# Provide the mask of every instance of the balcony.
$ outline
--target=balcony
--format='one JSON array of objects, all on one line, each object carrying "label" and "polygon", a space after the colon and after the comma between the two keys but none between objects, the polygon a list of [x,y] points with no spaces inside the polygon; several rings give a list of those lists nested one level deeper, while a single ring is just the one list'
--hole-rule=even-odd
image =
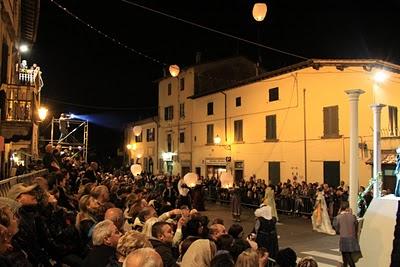
[{"label": "balcony", "polygon": [[40,104],[40,89],[43,83],[41,79],[40,70],[35,64],[31,69],[21,68],[17,70],[17,75],[16,84],[2,84],[0,88],[1,127],[1,133],[5,138],[7,140],[29,140],[30,137],[28,136],[32,134],[32,124],[36,119],[34,115],[34,112]]}]

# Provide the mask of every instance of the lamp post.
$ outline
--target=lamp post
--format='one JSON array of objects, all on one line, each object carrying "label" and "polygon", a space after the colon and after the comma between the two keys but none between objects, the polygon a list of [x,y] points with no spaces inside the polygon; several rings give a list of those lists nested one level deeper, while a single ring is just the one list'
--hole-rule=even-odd
[{"label": "lamp post", "polygon": [[357,200],[359,183],[359,170],[358,147],[358,106],[359,96],[365,92],[359,89],[354,89],[344,91],[349,95],[350,108],[350,150],[349,185],[350,189],[349,196],[350,207],[353,211],[353,212],[357,213]]}]

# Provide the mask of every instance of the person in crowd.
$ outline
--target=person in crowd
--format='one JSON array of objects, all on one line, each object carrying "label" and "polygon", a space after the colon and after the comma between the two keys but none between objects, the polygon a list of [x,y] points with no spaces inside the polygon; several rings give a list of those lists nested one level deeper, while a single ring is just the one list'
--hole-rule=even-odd
[{"label": "person in crowd", "polygon": [[271,207],[272,216],[276,218],[277,221],[279,221],[279,219],[276,207],[275,198],[275,193],[272,185],[270,185],[266,188],[265,193],[264,201],[263,203]]},{"label": "person in crowd", "polygon": [[174,207],[176,203],[176,201],[177,193],[172,184],[168,179],[166,183],[166,187],[164,190],[162,194],[164,200],[170,203]]},{"label": "person in crowd", "polygon": [[101,218],[99,218],[98,214],[98,210],[100,206],[96,199],[95,199],[89,195],[85,195],[80,198],[79,205],[80,211],[76,217],[76,227],[80,234],[82,245],[85,251],[90,244],[93,228]]},{"label": "person in crowd", "polygon": [[195,187],[193,189],[192,196],[193,204],[193,208],[199,211],[205,211],[204,198],[204,192],[201,180],[198,180]]},{"label": "person in crowd", "polygon": [[98,167],[98,163],[96,162],[91,162],[89,167],[87,168],[85,172],[84,177],[88,178],[91,183],[95,183],[99,181],[100,180],[100,176],[99,178],[97,173]]},{"label": "person in crowd", "polygon": [[211,267],[234,267],[235,265],[235,263],[232,257],[229,253],[223,253],[221,254],[215,255],[210,264]]},{"label": "person in crowd", "polygon": [[163,262],[161,256],[154,249],[150,248],[142,248],[134,251],[129,254],[124,262],[123,267],[164,267]]},{"label": "person in crowd", "polygon": [[117,228],[111,220],[105,220],[100,222],[94,227],[92,237],[93,248],[92,248],[82,264],[86,267],[91,267],[106,266],[108,263],[110,258],[115,255],[117,245],[121,234]]},{"label": "person in crowd", "polygon": [[279,267],[296,267],[297,263],[296,264],[297,258],[296,252],[292,249],[290,248],[280,249],[276,256],[276,263],[277,263]]},{"label": "person in crowd", "polygon": [[349,266],[354,267],[357,260],[362,257],[360,247],[358,242],[357,235],[358,222],[356,216],[352,214],[352,212],[347,201],[342,201],[341,208],[339,213],[334,220],[334,227],[340,236],[339,243],[339,250],[341,251],[343,260],[343,266],[345,267]]},{"label": "person in crowd", "polygon": [[264,267],[268,260],[268,253],[263,252],[263,254],[261,257],[260,254],[256,251],[258,250],[251,249],[247,249],[240,254],[236,262],[235,267]]},{"label": "person in crowd", "polygon": [[105,213],[104,219],[107,219],[112,221],[117,228],[121,233],[124,233],[123,224],[124,226],[124,219],[122,210],[118,208],[109,208]]},{"label": "person in crowd", "polygon": [[231,193],[232,197],[231,198],[231,209],[232,213],[233,221],[238,222],[240,222],[241,210],[241,190],[238,186],[234,185],[234,186]]},{"label": "person in crowd", "polygon": [[225,234],[227,233],[226,230],[225,226],[220,224],[214,224],[209,227],[209,236],[210,240],[215,241],[213,242],[217,241],[220,236]]},{"label": "person in crowd", "polygon": [[121,267],[127,256],[132,252],[138,249],[143,248],[153,248],[148,238],[142,234],[136,231],[132,230],[123,235],[119,240],[117,245],[116,254],[112,257],[111,257],[107,267]]},{"label": "person in crowd", "polygon": [[234,261],[236,261],[237,257],[244,251],[249,248],[250,248],[250,244],[245,240],[243,238],[243,228],[240,224],[234,223],[236,224],[232,224],[228,231],[228,234],[232,236],[234,240],[233,246],[231,250],[231,253],[233,257]]},{"label": "person in crowd", "polygon": [[298,262],[297,267],[318,267],[318,263],[317,262],[314,258],[310,256],[307,256],[303,258]]},{"label": "person in crowd", "polygon": [[211,260],[214,256],[217,250],[215,243],[210,240],[206,239],[198,239],[191,244],[189,248],[186,252],[182,259],[181,267],[194,267],[192,266],[201,267],[206,267],[210,266]]},{"label": "person in crowd", "polygon": [[45,248],[41,239],[42,238],[39,234],[41,228],[38,210],[38,201],[37,197],[38,193],[38,184],[28,185],[19,183],[12,186],[8,192],[7,197],[20,203],[21,207],[19,209],[19,230],[12,240],[12,245],[16,250],[25,252],[30,263],[35,266],[39,265],[50,266],[53,261]]},{"label": "person in crowd", "polygon": [[261,247],[266,248],[270,256],[270,257],[274,258],[279,250],[278,244],[278,240],[276,226],[276,218],[272,216],[272,212],[271,207],[266,205],[262,204],[260,208],[257,209],[254,213],[256,217],[256,221],[254,229],[254,233],[256,234],[256,240],[257,246],[261,248]]},{"label": "person in crowd", "polygon": [[60,164],[56,159],[53,153],[53,148],[52,144],[49,144],[45,146],[45,153],[43,159],[43,163],[45,167],[46,168],[47,168],[50,173],[54,171],[59,171],[60,169]]},{"label": "person in crowd", "polygon": [[323,192],[323,188],[321,186],[318,191],[316,201],[314,206],[314,210],[312,216],[312,222],[313,230],[321,233],[325,233],[331,235],[335,235],[336,233],[334,229],[332,227],[325,199]]},{"label": "person in crowd", "polygon": [[183,205],[187,205],[190,209],[192,208],[191,203],[190,190],[188,186],[185,183],[183,179],[184,178],[181,178],[178,183],[177,186],[179,194],[177,201],[177,207],[181,207]]},{"label": "person in crowd", "polygon": [[150,241],[153,247],[161,256],[165,267],[173,267],[178,266],[176,262],[178,257],[177,252],[173,251],[172,245],[174,234],[173,230],[169,223],[165,222],[156,222],[152,227],[152,237]]}]

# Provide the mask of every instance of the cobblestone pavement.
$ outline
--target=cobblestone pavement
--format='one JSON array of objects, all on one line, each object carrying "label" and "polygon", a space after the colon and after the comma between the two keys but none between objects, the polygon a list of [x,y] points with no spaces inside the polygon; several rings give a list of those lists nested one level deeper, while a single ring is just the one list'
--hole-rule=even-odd
[{"label": "cobblestone pavement", "polygon": [[[339,236],[331,236],[312,231],[311,219],[298,216],[291,216],[280,214],[280,221],[277,226],[279,238],[279,247],[282,248],[290,247],[296,251],[298,257],[313,256],[318,262],[320,267],[325,267],[338,266],[338,264],[341,260],[341,255],[338,250]],[[207,202],[206,205],[206,211],[202,213],[208,216],[211,221],[216,218],[220,218],[224,220],[227,230],[233,223],[230,210],[230,205],[217,203]],[[242,208],[242,214],[240,224],[243,226],[246,237],[251,232],[254,225],[254,209],[248,208]]]}]

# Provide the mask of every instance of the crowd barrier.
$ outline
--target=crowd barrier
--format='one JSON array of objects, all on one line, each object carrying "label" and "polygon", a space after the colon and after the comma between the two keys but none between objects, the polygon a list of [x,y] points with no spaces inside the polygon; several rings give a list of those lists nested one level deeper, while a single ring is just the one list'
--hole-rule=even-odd
[{"label": "crowd barrier", "polygon": [[22,183],[31,184],[33,179],[37,177],[42,176],[48,173],[48,169],[41,169],[43,170],[35,171],[30,173],[12,177],[7,179],[3,180],[0,181],[0,195],[1,197],[5,197],[12,186],[18,183]]},{"label": "crowd barrier", "polygon": [[[309,197],[302,196],[298,196],[294,198],[290,197],[285,197],[279,196],[275,198],[276,207],[278,212],[290,215],[298,215],[311,216],[312,214],[315,200]],[[226,191],[221,190],[219,191],[217,187],[213,186],[205,186],[204,189],[205,194],[205,198],[210,201],[219,202],[222,204],[226,204],[230,203],[230,194]],[[260,204],[252,202],[250,203],[242,199],[241,204],[242,206],[252,208],[258,208]]]}]

